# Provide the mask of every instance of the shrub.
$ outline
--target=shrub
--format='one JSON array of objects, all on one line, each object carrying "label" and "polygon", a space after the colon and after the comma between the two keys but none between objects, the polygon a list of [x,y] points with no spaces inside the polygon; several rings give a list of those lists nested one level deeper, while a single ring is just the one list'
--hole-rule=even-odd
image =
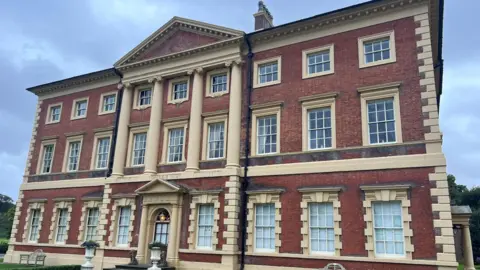
[{"label": "shrub", "polygon": [[3,254],[7,252],[8,246],[8,240],[6,239],[0,239],[0,254]]}]

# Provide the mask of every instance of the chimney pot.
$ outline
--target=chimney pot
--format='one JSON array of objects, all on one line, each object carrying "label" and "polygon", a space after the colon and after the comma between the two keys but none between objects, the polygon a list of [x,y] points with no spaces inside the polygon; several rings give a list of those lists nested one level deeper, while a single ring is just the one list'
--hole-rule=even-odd
[{"label": "chimney pot", "polygon": [[264,2],[260,0],[258,3],[258,12],[253,15],[255,19],[255,31],[257,31],[273,27],[273,17],[267,7],[264,3]]}]

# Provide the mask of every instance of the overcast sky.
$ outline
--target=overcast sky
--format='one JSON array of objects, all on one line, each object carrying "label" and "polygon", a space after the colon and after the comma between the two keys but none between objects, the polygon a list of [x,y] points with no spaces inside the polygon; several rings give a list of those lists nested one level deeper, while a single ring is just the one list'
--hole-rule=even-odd
[{"label": "overcast sky", "polygon": [[[175,15],[233,28],[249,32],[253,30],[253,14],[258,9],[256,0],[93,0],[3,0],[0,10],[0,171],[0,192],[16,199],[24,171],[37,97],[24,90],[28,87],[110,67],[117,60]],[[480,183],[477,170],[480,165],[480,58],[480,35],[472,35],[473,31],[478,31],[471,23],[480,7],[480,0],[446,0],[445,15],[444,44],[445,74],[440,116],[441,128],[444,134],[444,151],[448,161],[447,171],[456,176],[458,183],[472,186]],[[273,16],[275,25],[281,24],[362,2],[357,0],[294,0],[265,0]]]}]

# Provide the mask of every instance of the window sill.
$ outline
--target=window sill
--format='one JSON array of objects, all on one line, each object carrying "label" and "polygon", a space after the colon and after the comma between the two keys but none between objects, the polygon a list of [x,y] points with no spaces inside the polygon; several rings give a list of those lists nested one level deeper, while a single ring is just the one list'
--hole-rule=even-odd
[{"label": "window sill", "polygon": [[136,106],[133,107],[134,110],[144,110],[151,107],[151,104],[148,105]]},{"label": "window sill", "polygon": [[254,89],[259,88],[275,85],[279,84],[282,82],[279,80],[276,81],[268,82],[267,83],[255,84],[253,86]]},{"label": "window sill", "polygon": [[180,104],[184,102],[188,101],[188,99],[180,99],[176,100],[170,100],[169,99],[168,104]]},{"label": "window sill", "polygon": [[223,96],[229,94],[229,93],[228,89],[227,91],[225,91],[214,93],[209,93],[205,96],[208,97],[214,98]]},{"label": "window sill", "polygon": [[52,122],[46,122],[45,125],[48,125],[60,123],[60,121],[56,121]]},{"label": "window sill", "polygon": [[302,79],[308,79],[318,77],[334,74],[334,72],[332,69],[331,71],[321,72],[310,74],[304,74],[302,77]]},{"label": "window sill", "polygon": [[220,157],[222,158],[217,158],[205,159],[199,161],[201,162],[213,162],[224,161],[227,159],[224,157]]},{"label": "window sill", "polygon": [[367,68],[377,66],[393,63],[397,62],[396,61],[396,59],[391,59],[387,60],[383,60],[366,64],[361,62],[359,67],[360,69],[364,68]]},{"label": "window sill", "polygon": [[73,122],[73,120],[86,119],[86,114],[85,116],[77,117],[73,117],[69,120],[72,120]]},{"label": "window sill", "polygon": [[274,156],[282,154],[279,152],[274,152],[274,153],[258,154],[254,153],[256,154],[250,155],[251,158],[259,157],[263,157]]},{"label": "window sill", "polygon": [[103,115],[114,114],[115,112],[115,110],[112,111],[100,112],[99,111],[98,115]]},{"label": "window sill", "polygon": [[235,255],[241,253],[239,252],[225,251],[221,250],[205,249],[197,249],[193,250],[187,249],[179,249],[179,253],[184,253],[199,254],[203,254],[222,255]]},{"label": "window sill", "polygon": [[186,161],[181,161],[179,162],[169,162],[159,163],[158,166],[164,166],[173,165],[177,165],[186,164]]},{"label": "window sill", "polygon": [[330,147],[328,148],[311,149],[306,149],[301,152],[303,153],[311,153],[320,152],[329,151],[336,150],[336,148],[332,147]]}]

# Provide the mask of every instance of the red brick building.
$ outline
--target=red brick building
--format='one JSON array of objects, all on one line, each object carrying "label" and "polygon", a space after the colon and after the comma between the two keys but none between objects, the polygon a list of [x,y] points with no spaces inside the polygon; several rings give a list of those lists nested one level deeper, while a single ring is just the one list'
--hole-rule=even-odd
[{"label": "red brick building", "polygon": [[255,17],[255,32],[249,33],[196,21],[175,17],[108,69],[26,89],[39,97],[24,181],[20,190],[11,242],[5,261],[18,261],[19,255],[38,249],[47,252],[47,264],[82,263],[84,250],[78,246],[85,240],[96,240],[100,246],[93,261],[98,269],[128,262],[129,251],[136,250],[140,263],[149,263],[148,243],[157,240],[168,244],[167,261],[178,269],[318,269],[334,261],[349,269],[456,269],[446,165],[438,122],[438,104],[441,93],[442,63],[441,49],[443,0],[376,0],[274,27],[272,15],[261,1]]}]

